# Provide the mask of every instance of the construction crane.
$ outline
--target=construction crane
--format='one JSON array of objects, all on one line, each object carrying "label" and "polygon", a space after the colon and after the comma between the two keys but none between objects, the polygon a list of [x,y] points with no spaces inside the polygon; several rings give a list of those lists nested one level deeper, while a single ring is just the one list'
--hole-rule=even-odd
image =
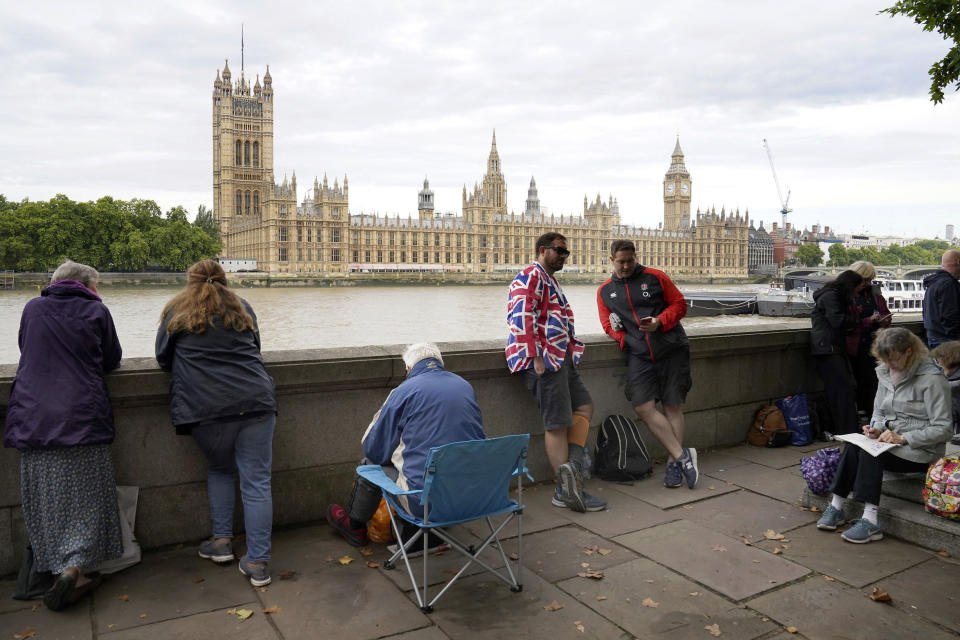
[{"label": "construction crane", "polygon": [[775,183],[778,192],[778,196],[781,204],[782,228],[786,231],[787,219],[787,214],[793,211],[788,207],[791,193],[789,188],[786,199],[784,199],[780,185],[777,176],[771,151],[768,143],[766,139],[763,139],[763,146],[767,154],[769,162]]}]

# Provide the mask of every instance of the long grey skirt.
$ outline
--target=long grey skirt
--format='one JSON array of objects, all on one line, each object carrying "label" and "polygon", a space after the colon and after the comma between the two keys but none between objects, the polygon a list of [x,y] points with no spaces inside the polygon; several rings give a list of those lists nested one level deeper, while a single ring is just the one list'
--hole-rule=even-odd
[{"label": "long grey skirt", "polygon": [[84,573],[95,570],[102,562],[122,556],[123,547],[113,467],[109,444],[23,452],[21,459],[21,486],[23,514],[28,537],[33,550],[36,570],[57,573],[76,565]]}]

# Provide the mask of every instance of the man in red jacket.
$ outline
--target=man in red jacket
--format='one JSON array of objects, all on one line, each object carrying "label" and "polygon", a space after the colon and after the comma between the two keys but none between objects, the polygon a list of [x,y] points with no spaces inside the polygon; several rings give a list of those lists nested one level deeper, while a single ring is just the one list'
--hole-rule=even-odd
[{"label": "man in red jacket", "polygon": [[[619,344],[625,355],[628,369],[625,392],[635,411],[665,448],[669,455],[664,483],[669,488],[680,487],[685,481],[692,490],[698,481],[696,449],[683,447],[684,423],[682,405],[691,386],[689,343],[680,322],[687,309],[684,297],[664,272],[637,264],[635,244],[628,240],[616,240],[611,245],[612,277],[601,285],[597,294],[598,309],[603,330]],[[662,412],[655,407],[658,400],[662,403]]]}]

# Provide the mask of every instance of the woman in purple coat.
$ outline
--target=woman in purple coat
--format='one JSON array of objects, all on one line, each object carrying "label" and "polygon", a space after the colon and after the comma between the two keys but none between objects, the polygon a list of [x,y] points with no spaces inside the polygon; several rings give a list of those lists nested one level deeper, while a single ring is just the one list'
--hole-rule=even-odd
[{"label": "woman in purple coat", "polygon": [[21,450],[21,486],[23,515],[37,570],[59,574],[53,586],[43,597],[48,609],[58,611],[98,586],[101,577],[94,572],[104,561],[122,556],[122,540],[110,446],[114,438],[113,415],[103,375],[119,366],[122,352],[110,313],[97,294],[98,272],[89,266],[67,261],[54,272],[50,285],[24,307],[19,332],[20,359],[7,410],[4,446]]}]

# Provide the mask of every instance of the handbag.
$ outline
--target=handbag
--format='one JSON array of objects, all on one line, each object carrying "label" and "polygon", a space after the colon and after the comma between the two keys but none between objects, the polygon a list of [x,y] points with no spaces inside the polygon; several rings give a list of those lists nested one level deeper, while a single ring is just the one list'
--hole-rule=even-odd
[{"label": "handbag", "polygon": [[803,446],[812,443],[813,439],[811,429],[811,424],[806,395],[801,393],[779,400],[776,404],[783,413],[787,427],[791,433],[790,444],[794,446]]},{"label": "handbag", "polygon": [[767,405],[760,408],[755,415],[754,420],[747,434],[747,440],[751,445],[771,448],[785,446],[790,443],[791,433],[786,426],[783,413],[776,406]]},{"label": "handbag", "polygon": [[824,495],[828,494],[839,464],[840,454],[840,448],[834,447],[819,450],[812,456],[802,458],[800,463],[801,473],[811,492],[817,495]]}]

